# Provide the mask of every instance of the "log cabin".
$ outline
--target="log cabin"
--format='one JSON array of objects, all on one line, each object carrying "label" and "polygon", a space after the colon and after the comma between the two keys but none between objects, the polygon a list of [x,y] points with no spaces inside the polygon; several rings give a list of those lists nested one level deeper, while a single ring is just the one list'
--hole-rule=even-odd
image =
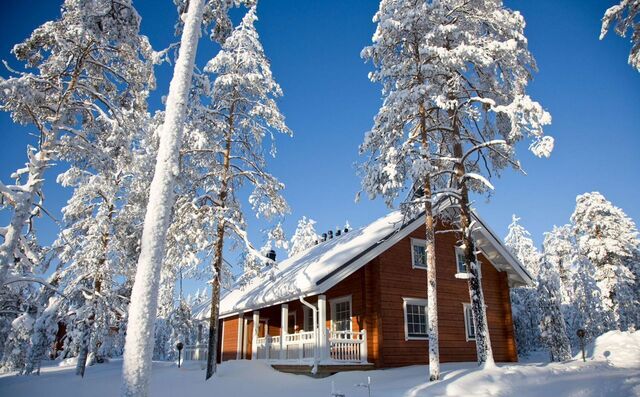
[{"label": "log cabin", "polygon": [[[267,360],[274,368],[288,372],[333,373],[345,370],[394,367],[428,363],[428,353],[426,304],[427,300],[424,216],[407,221],[400,211],[394,211],[364,227],[354,230],[340,230],[307,250],[281,262],[269,273],[255,279],[249,285],[232,290],[221,299],[218,356],[219,361],[238,360]],[[436,236],[437,296],[441,362],[476,361],[475,332],[470,310],[467,275],[456,235],[440,222]],[[474,212],[475,229],[472,237],[477,245],[490,334],[495,360],[501,362],[517,362],[509,289],[531,283],[531,277],[479,216]],[[210,307],[206,304],[195,313],[200,320],[207,320]],[[201,357],[205,356],[201,346],[191,346],[186,353]]]}]

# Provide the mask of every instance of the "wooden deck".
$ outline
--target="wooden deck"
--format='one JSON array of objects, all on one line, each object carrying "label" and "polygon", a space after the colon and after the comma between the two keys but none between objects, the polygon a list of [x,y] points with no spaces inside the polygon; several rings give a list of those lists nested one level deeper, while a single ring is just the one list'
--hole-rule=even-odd
[{"label": "wooden deck", "polygon": [[301,364],[271,364],[272,367],[280,372],[287,373],[311,376],[317,378],[322,378],[327,377],[339,372],[350,371],[365,371],[374,369],[374,364],[371,363],[367,364],[335,365],[319,365],[316,375],[312,373],[313,366]]}]

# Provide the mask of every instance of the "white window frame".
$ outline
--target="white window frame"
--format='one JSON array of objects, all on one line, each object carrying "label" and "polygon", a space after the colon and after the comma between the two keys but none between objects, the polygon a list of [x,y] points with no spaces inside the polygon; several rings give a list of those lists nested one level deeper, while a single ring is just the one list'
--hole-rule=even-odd
[{"label": "white window frame", "polygon": [[454,251],[456,266],[456,273],[459,274],[464,274],[468,273],[464,263],[462,264],[463,268],[461,271],[459,260],[458,262],[458,254],[460,253],[464,254],[463,248],[459,246],[455,246],[455,251]]},{"label": "white window frame", "polygon": [[[404,328],[405,334],[405,340],[428,340],[429,317],[428,314],[428,299],[420,298],[411,298],[403,297]],[[423,337],[409,336],[408,329],[407,304],[414,305],[424,305],[425,309],[425,314],[427,335]]]},{"label": "white window frame", "polygon": [[353,315],[352,298],[352,294],[347,296],[339,297],[330,300],[331,316],[331,330],[335,332],[336,310],[336,304],[345,302],[349,302],[349,332],[353,332]]},{"label": "white window frame", "polygon": [[475,341],[477,339],[474,337],[470,337],[469,334],[469,326],[470,324],[474,326],[474,330],[476,334],[478,330],[475,330],[475,326],[473,323],[472,313],[468,313],[468,311],[472,310],[471,305],[470,303],[463,303],[464,324],[464,328],[465,336],[467,342],[471,341]]},{"label": "white window frame", "polygon": [[[416,269],[427,270],[427,261],[426,240],[422,239],[411,238],[411,263],[412,269]],[[415,263],[415,257],[414,246],[422,246],[425,250],[425,266],[416,266]]]}]

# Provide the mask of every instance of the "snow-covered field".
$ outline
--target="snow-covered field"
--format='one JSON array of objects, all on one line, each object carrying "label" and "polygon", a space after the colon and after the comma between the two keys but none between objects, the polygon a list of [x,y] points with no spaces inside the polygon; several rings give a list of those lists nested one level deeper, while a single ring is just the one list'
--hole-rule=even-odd
[{"label": "snow-covered field", "polygon": [[[266,363],[246,361],[224,363],[215,377],[206,383],[199,365],[189,365],[179,369],[172,363],[154,362],[151,386],[151,396],[192,396],[329,397],[333,383],[336,390],[344,393],[346,397],[367,397],[367,389],[355,385],[367,382],[367,377],[371,377],[371,395],[395,397],[440,396],[515,396],[519,397],[538,396],[609,396],[613,397],[640,396],[640,332],[632,333],[608,332],[587,348],[588,361],[574,360],[563,363],[525,362],[517,364],[502,365],[495,369],[480,371],[471,363],[443,364],[443,381],[432,383],[425,382],[427,366],[419,366],[363,372],[342,373],[322,379],[280,373],[272,370]],[[122,361],[112,362],[89,367],[84,379],[75,376],[72,366],[51,366],[44,368],[40,377],[0,376],[0,396],[44,396],[48,397],[95,396],[118,396]]]}]

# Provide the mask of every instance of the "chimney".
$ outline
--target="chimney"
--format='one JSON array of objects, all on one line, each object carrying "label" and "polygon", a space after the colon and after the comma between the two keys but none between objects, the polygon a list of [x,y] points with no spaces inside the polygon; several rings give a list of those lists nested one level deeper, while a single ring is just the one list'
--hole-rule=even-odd
[{"label": "chimney", "polygon": [[271,251],[270,249],[266,256],[270,259],[275,262],[276,260],[276,252],[272,249]]},{"label": "chimney", "polygon": [[345,226],[344,231],[345,234],[348,233],[349,229],[346,227]]},{"label": "chimney", "polygon": [[323,242],[327,240],[327,235],[326,233],[322,233],[322,239],[321,241]]},{"label": "chimney", "polygon": [[328,232],[328,238],[331,239],[333,238],[333,232],[334,231],[330,230]]},{"label": "chimney", "polygon": [[341,235],[341,230],[338,228],[336,231],[335,236],[337,237]]}]

